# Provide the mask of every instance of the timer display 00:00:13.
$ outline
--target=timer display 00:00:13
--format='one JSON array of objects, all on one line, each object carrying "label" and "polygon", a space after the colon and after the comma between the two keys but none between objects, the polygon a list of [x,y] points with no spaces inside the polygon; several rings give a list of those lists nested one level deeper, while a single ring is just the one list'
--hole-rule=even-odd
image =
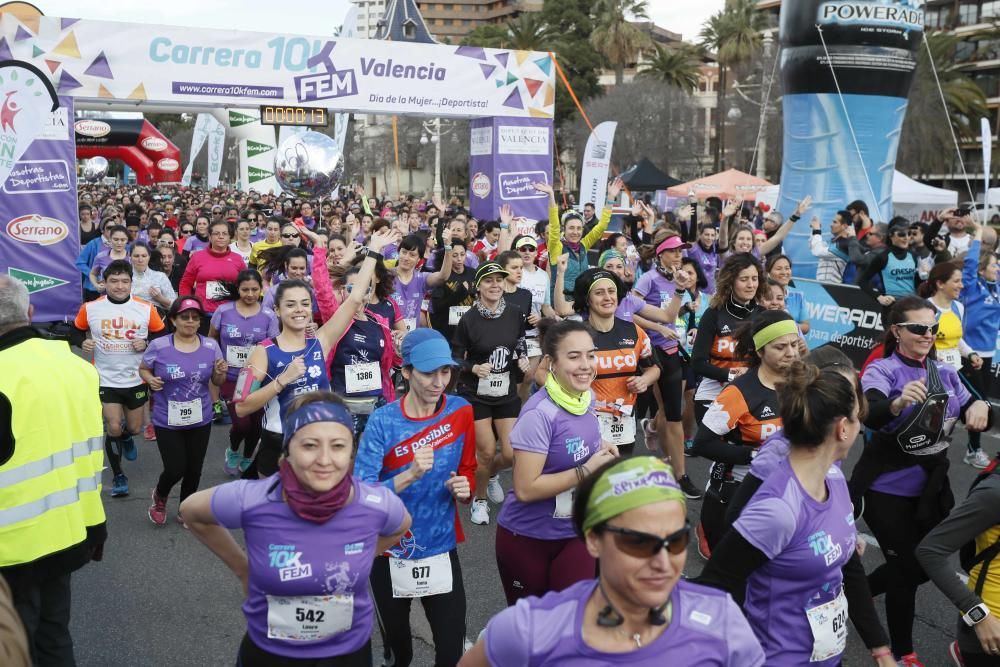
[{"label": "timer display 00:00:13", "polygon": [[329,123],[328,110],[321,108],[284,106],[261,105],[260,110],[260,123],[267,125],[303,126],[312,127],[326,127]]}]

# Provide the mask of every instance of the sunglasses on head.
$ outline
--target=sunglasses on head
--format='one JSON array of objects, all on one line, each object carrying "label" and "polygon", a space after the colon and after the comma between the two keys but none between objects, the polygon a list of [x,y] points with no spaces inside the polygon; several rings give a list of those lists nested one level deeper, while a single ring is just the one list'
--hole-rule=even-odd
[{"label": "sunglasses on head", "polygon": [[685,527],[663,538],[647,533],[605,524],[602,530],[612,534],[616,547],[625,554],[639,558],[649,558],[657,555],[662,549],[666,549],[670,555],[678,555],[685,552],[690,540],[690,523],[685,521]]},{"label": "sunglasses on head", "polygon": [[281,237],[287,239],[292,239],[296,238],[300,235],[296,233],[288,234],[283,233],[282,232]]},{"label": "sunglasses on head", "polygon": [[913,323],[907,322],[896,325],[917,336],[925,336],[929,331],[931,335],[937,335],[939,328],[939,324],[937,323],[930,325],[919,323]]}]

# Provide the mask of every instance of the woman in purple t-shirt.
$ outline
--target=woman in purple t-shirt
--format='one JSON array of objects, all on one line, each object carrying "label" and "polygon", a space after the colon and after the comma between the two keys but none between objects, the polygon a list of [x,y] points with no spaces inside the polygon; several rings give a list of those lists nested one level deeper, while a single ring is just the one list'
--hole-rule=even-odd
[{"label": "woman in purple t-shirt", "polygon": [[587,555],[601,562],[599,578],[580,581],[562,591],[521,599],[491,619],[479,642],[461,660],[460,667],[508,667],[570,665],[576,667],[694,665],[701,667],[758,667],[764,664],[764,654],[741,611],[727,594],[682,579],[690,533],[684,497],[668,465],[649,455],[621,460],[610,460],[579,483],[572,507],[572,529],[585,542]]},{"label": "woman in purple t-shirt", "polygon": [[914,556],[916,547],[926,534],[945,517],[955,502],[948,479],[947,449],[956,420],[963,419],[969,431],[984,431],[991,420],[989,404],[970,394],[952,366],[936,361],[932,353],[938,328],[937,315],[931,303],[914,296],[897,299],[889,313],[885,341],[884,357],[869,364],[862,375],[862,385],[870,407],[865,425],[874,432],[852,474],[850,485],[855,507],[863,509],[865,519],[887,560],[868,577],[873,595],[885,594],[887,622],[894,654],[917,665],[912,636],[916,589],[928,579]]},{"label": "woman in purple t-shirt", "polygon": [[599,421],[592,409],[593,397],[590,388],[596,374],[596,347],[589,329],[583,322],[565,321],[546,327],[543,320],[542,329],[543,360],[550,363],[550,372],[543,387],[525,403],[510,435],[513,452],[513,488],[508,493],[499,515],[496,542],[497,563],[508,605],[521,598],[563,588],[594,575],[594,561],[571,523],[573,494],[577,484],[605,462],[618,456],[617,448],[601,441]]},{"label": "woman in purple t-shirt", "polygon": [[[401,500],[384,486],[364,483],[351,476],[355,447],[352,416],[334,393],[312,391],[293,400],[283,424],[282,457],[278,475],[266,479],[237,481],[198,493],[186,500],[182,508],[191,531],[239,577],[247,597],[242,608],[248,625],[236,661],[243,667],[269,667],[324,664],[333,667],[371,666],[370,638],[375,614],[367,583],[374,558],[404,538],[412,521]],[[242,528],[246,545],[245,552],[228,531]]]},{"label": "woman in purple t-shirt", "polygon": [[[234,300],[220,306],[212,316],[208,336],[218,341],[227,363],[226,381],[222,386],[220,394],[226,404],[231,418],[230,445],[226,452],[224,466],[226,474],[233,476],[248,469],[252,461],[251,456],[260,438],[262,411],[242,418],[236,414],[233,396],[239,371],[246,366],[252,348],[265,339],[277,336],[279,332],[277,316],[271,309],[262,306],[260,300],[263,283],[261,275],[255,269],[245,269],[236,278]],[[244,442],[244,456],[239,455],[240,442]]]},{"label": "woman in purple t-shirt", "polygon": [[166,502],[172,488],[181,481],[180,501],[197,491],[210,436],[213,413],[209,382],[219,388],[226,378],[227,364],[216,341],[197,333],[205,310],[197,297],[187,296],[176,300],[166,315],[175,327],[174,333],[152,341],[146,350],[139,368],[140,376],[158,396],[152,407],[152,419],[163,469],[152,495],[153,502],[148,511],[149,520],[160,527],[166,523]]},{"label": "woman in purple t-shirt", "polygon": [[699,581],[728,591],[739,601],[745,596],[743,609],[767,656],[768,666],[795,667],[806,664],[827,667],[839,666],[847,641],[848,610],[878,666],[889,667],[896,665],[871,600],[860,559],[855,555],[856,535],[852,506],[846,480],[836,463],[845,459],[858,436],[865,408],[857,383],[835,368],[821,369],[799,360],[792,365],[779,389],[779,411],[789,445],[788,457],[778,464],[721,542],[712,549],[712,556]]}]

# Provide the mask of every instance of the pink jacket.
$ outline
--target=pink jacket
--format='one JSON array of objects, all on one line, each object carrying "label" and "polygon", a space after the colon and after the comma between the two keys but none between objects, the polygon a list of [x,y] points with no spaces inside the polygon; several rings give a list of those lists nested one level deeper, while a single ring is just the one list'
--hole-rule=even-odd
[{"label": "pink jacket", "polygon": [[247,267],[240,255],[228,249],[223,253],[217,253],[209,248],[195,253],[190,258],[180,282],[178,291],[180,295],[186,295],[195,294],[202,302],[207,313],[212,314],[225,301],[209,299],[213,292],[207,292],[206,287],[211,283],[235,283],[239,273]]},{"label": "pink jacket", "polygon": [[[318,303],[321,323],[327,322],[340,306],[333,289],[326,261],[326,248],[317,245],[313,250],[313,258],[312,275],[314,292]],[[379,324],[382,329],[385,343],[380,361],[383,394],[387,402],[395,401],[395,389],[391,377],[392,368],[401,364],[401,357],[396,353],[389,322],[383,317],[366,308],[366,315]],[[327,357],[327,365],[331,364],[336,348],[335,344]],[[350,330],[349,326],[341,338]],[[327,369],[332,374],[332,368]]]}]

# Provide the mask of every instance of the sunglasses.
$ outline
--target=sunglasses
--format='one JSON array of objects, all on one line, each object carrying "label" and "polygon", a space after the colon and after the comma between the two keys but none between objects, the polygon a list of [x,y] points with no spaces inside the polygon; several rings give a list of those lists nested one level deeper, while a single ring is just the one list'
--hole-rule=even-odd
[{"label": "sunglasses", "polygon": [[536,251],[536,247],[532,246],[525,245],[517,248],[518,252],[532,252]]},{"label": "sunglasses", "polygon": [[296,233],[291,233],[293,234],[281,234],[281,238],[290,239],[294,239],[296,238],[300,235]]},{"label": "sunglasses", "polygon": [[184,321],[196,321],[200,320],[200,314],[196,311],[192,311],[188,310],[178,314],[177,319]]},{"label": "sunglasses", "polygon": [[182,229],[181,232],[182,235],[191,235],[195,232],[194,231],[193,229]]},{"label": "sunglasses", "polygon": [[896,231],[891,235],[904,238],[909,236],[911,234],[907,231]]},{"label": "sunglasses", "polygon": [[666,549],[670,555],[678,555],[685,552],[690,540],[690,523],[685,521],[685,527],[663,538],[647,533],[609,525],[605,525],[601,530],[612,533],[616,547],[625,554],[639,558],[648,558],[656,556],[662,549]]},{"label": "sunglasses", "polygon": [[939,324],[928,325],[919,323],[913,323],[907,322],[896,325],[917,336],[925,336],[928,332],[932,335],[937,335],[939,328]]}]

